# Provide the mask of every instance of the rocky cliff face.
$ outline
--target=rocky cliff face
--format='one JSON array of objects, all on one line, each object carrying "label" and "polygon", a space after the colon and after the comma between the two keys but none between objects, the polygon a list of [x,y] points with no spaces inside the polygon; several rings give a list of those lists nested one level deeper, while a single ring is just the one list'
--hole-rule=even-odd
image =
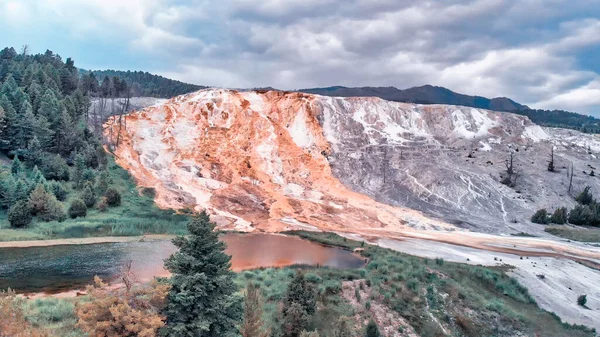
[{"label": "rocky cliff face", "polygon": [[[174,98],[164,103],[130,114],[120,124],[113,118],[106,125],[105,134],[113,144],[118,163],[130,170],[142,186],[156,187],[158,204],[164,207],[208,209],[222,226],[249,230],[253,228],[276,231],[291,228],[319,228],[332,230],[362,228],[393,230],[407,227],[449,229],[464,227],[492,232],[516,231],[537,208],[571,203],[566,197],[568,181],[564,167],[575,164],[574,190],[587,184],[598,190],[597,178],[582,174],[591,170],[600,144],[593,136],[568,131],[543,129],[521,116],[471,108],[443,105],[419,105],[386,101],[376,98],[335,98],[300,93],[266,92],[241,92],[219,89],[210,89]],[[513,188],[498,183],[509,151],[514,151],[518,180]],[[563,172],[552,173],[545,170],[552,145],[556,147],[556,167]]]}]

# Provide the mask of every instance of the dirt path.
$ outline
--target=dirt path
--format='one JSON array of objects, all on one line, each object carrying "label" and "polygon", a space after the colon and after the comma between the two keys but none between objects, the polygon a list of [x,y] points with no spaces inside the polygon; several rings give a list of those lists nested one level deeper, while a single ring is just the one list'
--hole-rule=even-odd
[{"label": "dirt path", "polygon": [[121,237],[100,237],[78,238],[64,239],[44,240],[12,241],[0,242],[0,248],[16,248],[39,247],[62,245],[78,245],[91,244],[114,243],[148,241],[163,240],[168,240],[174,237],[173,235],[155,234],[148,234],[150,235]]},{"label": "dirt path", "polygon": [[444,243],[493,252],[504,253],[522,256],[563,258],[582,263],[596,269],[600,269],[600,248],[573,242],[564,242],[547,239],[523,237],[511,237],[463,231],[459,232],[427,231],[410,229],[402,230],[388,230],[383,229],[362,229],[357,231],[347,232],[342,231],[337,233],[347,236],[358,235],[366,238],[371,241],[379,239],[392,239],[400,241],[407,239],[418,239],[426,241]]}]

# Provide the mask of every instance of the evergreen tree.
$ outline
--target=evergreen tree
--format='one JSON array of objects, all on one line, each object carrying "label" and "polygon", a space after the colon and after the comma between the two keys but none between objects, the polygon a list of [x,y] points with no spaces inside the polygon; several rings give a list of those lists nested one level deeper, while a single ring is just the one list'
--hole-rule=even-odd
[{"label": "evergreen tree", "polygon": [[87,167],[86,163],[85,158],[81,153],[77,153],[75,156],[73,173],[71,175],[71,179],[74,183],[76,188],[80,188],[83,187],[84,179],[84,171],[85,171]]},{"label": "evergreen tree", "polygon": [[372,320],[370,320],[366,328],[366,330],[365,337],[381,337],[381,335],[378,327],[376,323]]},{"label": "evergreen tree", "polygon": [[44,221],[57,221],[61,222],[66,220],[67,216],[62,203],[57,200],[56,197],[52,196],[49,201],[47,208],[44,212],[39,215],[40,219]]},{"label": "evergreen tree", "polygon": [[581,204],[584,205],[589,205],[593,203],[595,203],[595,201],[591,192],[590,191],[590,186],[586,186],[582,192],[576,197],[576,201]]},{"label": "evergreen tree", "polygon": [[37,166],[34,166],[34,167],[31,174],[31,180],[34,185],[36,185],[36,186],[40,184],[43,185],[46,183],[46,180],[44,176]]},{"label": "evergreen tree", "polygon": [[35,215],[46,212],[52,199],[56,197],[47,191],[42,184],[38,184],[35,188],[30,194],[28,198],[28,207],[31,213]]},{"label": "evergreen tree", "polygon": [[47,179],[56,180],[60,180],[65,181],[69,180],[69,169],[68,165],[64,159],[60,155],[56,154],[55,156],[50,158],[46,160],[43,167],[42,167],[44,175]]},{"label": "evergreen tree", "polygon": [[64,186],[59,182],[55,181],[49,181],[46,185],[46,189],[52,193],[59,201],[65,201],[68,193]]},{"label": "evergreen tree", "polygon": [[87,208],[85,204],[82,200],[78,199],[74,199],[71,203],[68,210],[69,216],[73,219],[77,218],[78,217],[85,217],[87,214]]},{"label": "evergreen tree", "polygon": [[305,329],[311,315],[315,312],[316,306],[316,290],[313,285],[306,281],[305,274],[298,270],[293,279],[288,286],[284,302],[282,331],[286,337],[298,337],[301,331]]},{"label": "evergreen tree", "polygon": [[282,327],[283,337],[299,337],[301,332],[305,329],[308,324],[310,320],[310,317],[306,311],[299,302],[294,302],[287,307],[284,313],[284,317]]},{"label": "evergreen tree", "polygon": [[15,200],[14,196],[15,188],[15,181],[14,177],[10,174],[5,172],[0,172],[0,209],[8,209],[14,204]]},{"label": "evergreen tree", "polygon": [[85,204],[88,208],[90,208],[94,206],[96,202],[96,197],[93,190],[90,185],[91,184],[86,184],[86,186],[83,191],[82,195],[82,199]]},{"label": "evergreen tree", "polygon": [[556,224],[565,224],[567,221],[568,216],[566,207],[558,207],[553,213],[550,219],[550,222]]},{"label": "evergreen tree", "polygon": [[202,212],[199,216],[192,219],[187,225],[190,236],[174,238],[173,244],[180,249],[165,261],[165,266],[172,274],[171,281],[172,287],[167,298],[168,302],[165,311],[167,319],[163,334],[170,337],[187,337],[192,336],[205,337],[223,337],[236,335],[238,332],[236,327],[242,316],[242,308],[240,299],[235,294],[237,290],[233,280],[234,274],[230,269],[230,256],[225,254],[225,243],[218,241],[218,235],[214,230],[215,224],[210,222],[207,212]]},{"label": "evergreen tree", "polygon": [[42,148],[41,144],[35,135],[28,145],[27,150],[25,157],[26,161],[31,165],[34,165],[37,169],[37,166],[43,164],[43,160],[44,152]]},{"label": "evergreen tree", "polygon": [[14,189],[13,196],[13,202],[14,202],[27,199],[32,190],[31,186],[22,178],[17,178]]},{"label": "evergreen tree", "polygon": [[106,170],[102,170],[104,171],[101,171],[96,180],[95,189],[97,193],[101,195],[105,193],[109,186],[112,182],[108,171]]},{"label": "evergreen tree", "polygon": [[15,156],[12,162],[11,169],[11,173],[16,176],[18,176],[24,174],[24,167],[22,163],[19,159],[18,156]]},{"label": "evergreen tree", "polygon": [[106,199],[108,206],[113,207],[119,206],[121,203],[121,196],[119,192],[114,188],[113,189],[112,187],[107,189],[104,195]]},{"label": "evergreen tree", "polygon": [[241,335],[244,337],[268,337],[270,333],[265,327],[265,325],[262,319],[263,312],[262,308],[263,304],[260,292],[260,289],[251,283],[247,285],[244,305],[244,318],[241,330]]},{"label": "evergreen tree", "polygon": [[310,315],[314,314],[316,307],[316,290],[314,286],[306,280],[304,273],[302,271],[298,270],[295,275],[294,279],[290,283],[288,286],[284,305],[289,306],[293,303],[299,303],[303,309]]},{"label": "evergreen tree", "polygon": [[21,228],[26,226],[30,224],[32,220],[32,216],[29,209],[27,201],[23,200],[19,200],[9,209],[8,216],[8,220],[11,226],[15,228]]},{"label": "evergreen tree", "polygon": [[576,205],[569,213],[569,223],[576,225],[590,225],[594,217],[594,215],[589,206],[585,205]]},{"label": "evergreen tree", "polygon": [[533,223],[542,224],[547,224],[549,221],[548,213],[546,209],[541,209],[537,211],[536,212],[531,218],[531,220]]}]

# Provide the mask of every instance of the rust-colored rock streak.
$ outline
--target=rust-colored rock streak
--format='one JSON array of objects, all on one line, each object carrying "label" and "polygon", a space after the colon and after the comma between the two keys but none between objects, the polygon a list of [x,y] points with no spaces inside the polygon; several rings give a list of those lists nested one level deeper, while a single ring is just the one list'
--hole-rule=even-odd
[{"label": "rust-colored rock streak", "polygon": [[[126,117],[126,127],[122,127],[119,143],[114,150],[118,164],[130,171],[141,186],[154,187],[157,192],[156,201],[160,207],[180,209],[188,206],[198,210],[207,209],[221,227],[249,231],[253,230],[278,231],[295,228],[350,231],[362,228],[385,228],[390,231],[404,229],[407,221],[420,223],[423,229],[429,227],[453,229],[451,225],[425,217],[416,211],[379,203],[367,196],[351,191],[333,176],[327,157],[330,147],[319,122],[322,106],[314,102],[317,96],[299,93],[265,92],[240,92],[231,90],[211,89],[174,98],[163,104],[132,113]],[[115,119],[110,119],[105,126],[105,135],[115,141],[119,128]]]}]

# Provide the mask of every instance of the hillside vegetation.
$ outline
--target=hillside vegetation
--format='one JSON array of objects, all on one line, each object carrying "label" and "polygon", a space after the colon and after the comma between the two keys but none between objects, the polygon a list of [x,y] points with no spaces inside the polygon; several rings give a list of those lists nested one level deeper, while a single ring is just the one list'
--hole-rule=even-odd
[{"label": "hillside vegetation", "polygon": [[[363,269],[340,269],[305,266],[248,270],[232,275],[237,295],[230,299],[235,301],[245,296],[244,314],[242,319],[238,308],[227,319],[235,318],[236,326],[228,328],[227,332],[251,336],[295,337],[299,336],[340,337],[370,336],[367,331],[385,332],[385,336],[414,336],[414,332],[423,337],[446,336],[531,336],[560,337],[595,336],[594,330],[562,323],[557,316],[540,309],[524,287],[508,276],[502,268],[489,268],[414,257],[387,249],[343,238],[331,233],[289,232],[307,239],[346,249],[363,248],[362,255],[368,262]],[[165,298],[166,285],[174,281],[161,280],[148,284],[133,284],[124,289],[111,290],[97,280],[96,286],[88,288],[89,295],[75,299],[42,299],[17,302],[16,310],[22,310],[21,325],[30,325],[30,329],[40,329],[52,336],[59,335],[84,336],[83,330],[90,334],[99,333],[107,326],[126,328],[122,323],[143,313],[148,322],[138,324],[144,327],[148,336],[157,336],[161,327],[168,330],[183,322],[175,322],[155,314],[165,308],[176,309],[168,303],[178,303],[175,297]],[[109,315],[106,308],[107,303],[118,303],[121,309],[113,316]],[[210,296],[216,296],[215,301],[222,300],[218,294],[200,293],[204,301],[210,301]],[[211,315],[198,314],[197,318],[202,321],[211,321]],[[206,244],[205,236],[199,236],[197,244]],[[215,252],[206,255],[208,259],[215,259]],[[230,284],[226,280],[220,279],[218,284]],[[126,303],[138,303],[137,308]]]},{"label": "hillside vegetation", "polygon": [[[128,99],[131,95],[131,85],[116,77],[105,77],[100,83],[92,73],[79,78],[73,59],[64,59],[50,51],[35,55],[18,54],[13,48],[5,48],[0,53],[0,240],[9,240],[75,237],[90,235],[136,235],[145,232],[173,233],[184,230],[180,223],[186,217],[157,209],[153,202],[154,192],[150,189],[138,192],[134,182],[124,170],[117,166],[103,148],[100,121],[89,110],[91,100],[98,97],[103,103],[111,99]],[[128,110],[126,104],[117,112],[122,113]]]}]

